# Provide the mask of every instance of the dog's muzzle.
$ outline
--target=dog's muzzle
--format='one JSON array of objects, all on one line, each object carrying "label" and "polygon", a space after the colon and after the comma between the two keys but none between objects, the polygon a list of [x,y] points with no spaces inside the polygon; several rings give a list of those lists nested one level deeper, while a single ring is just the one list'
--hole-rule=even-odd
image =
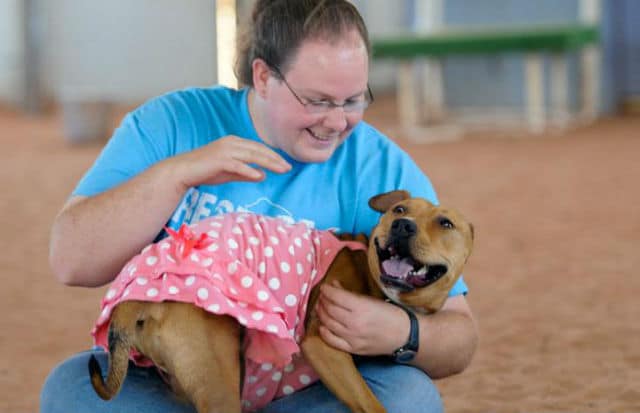
[{"label": "dog's muzzle", "polygon": [[442,264],[431,264],[423,263],[416,259],[411,252],[411,246],[418,231],[417,226],[414,221],[402,218],[394,221],[390,229],[387,242],[384,247],[380,246],[378,238],[374,239],[380,267],[381,280],[385,286],[407,292],[432,284],[441,278],[448,270],[447,266]]}]

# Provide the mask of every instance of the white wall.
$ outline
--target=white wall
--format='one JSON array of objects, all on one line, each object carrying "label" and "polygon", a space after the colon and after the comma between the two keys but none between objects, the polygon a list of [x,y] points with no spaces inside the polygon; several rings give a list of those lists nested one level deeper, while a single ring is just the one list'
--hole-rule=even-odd
[{"label": "white wall", "polygon": [[44,87],[58,98],[68,95],[89,99],[106,99],[122,102],[136,103],[167,91],[188,86],[213,84],[216,78],[215,19],[215,0],[81,0],[52,0],[41,3],[46,23],[46,45],[44,49],[44,70],[42,74]]},{"label": "white wall", "polygon": [[23,52],[22,21],[20,9],[20,0],[0,0],[0,101],[12,103],[17,103],[21,100],[22,88]]}]

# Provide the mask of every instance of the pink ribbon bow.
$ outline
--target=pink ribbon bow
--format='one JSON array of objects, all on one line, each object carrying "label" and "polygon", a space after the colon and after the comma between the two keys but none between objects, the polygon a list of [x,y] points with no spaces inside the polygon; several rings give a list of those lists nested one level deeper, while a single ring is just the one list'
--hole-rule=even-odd
[{"label": "pink ribbon bow", "polygon": [[196,250],[205,248],[212,244],[213,240],[205,233],[201,233],[199,237],[190,229],[188,225],[182,224],[179,230],[176,231],[168,227],[165,227],[166,232],[176,241],[176,253],[180,255],[183,258],[187,257],[191,252],[192,250],[197,249]]}]

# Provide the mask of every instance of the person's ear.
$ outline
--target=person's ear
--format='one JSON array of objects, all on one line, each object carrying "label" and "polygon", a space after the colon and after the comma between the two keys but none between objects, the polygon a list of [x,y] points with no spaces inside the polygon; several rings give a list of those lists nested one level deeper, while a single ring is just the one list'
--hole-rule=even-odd
[{"label": "person's ear", "polygon": [[267,84],[269,78],[272,74],[270,68],[265,61],[259,58],[255,58],[252,63],[253,85],[255,90],[257,94],[263,98],[266,96]]}]

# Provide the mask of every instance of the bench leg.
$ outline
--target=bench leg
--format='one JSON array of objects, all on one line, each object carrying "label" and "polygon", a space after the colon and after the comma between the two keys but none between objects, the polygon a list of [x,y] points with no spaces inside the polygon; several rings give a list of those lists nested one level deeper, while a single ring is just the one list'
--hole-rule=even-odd
[{"label": "bench leg", "polygon": [[569,110],[569,90],[567,66],[567,58],[565,54],[553,54],[551,60],[551,105],[552,117],[554,125],[560,128],[565,128],[568,124],[570,115]]},{"label": "bench leg", "polygon": [[531,132],[536,133],[540,133],[544,131],[545,127],[545,115],[544,82],[543,63],[542,56],[538,54],[530,54],[526,56],[525,63],[526,100],[527,123]]},{"label": "bench leg", "polygon": [[403,128],[408,129],[416,127],[419,122],[419,115],[418,110],[420,103],[416,92],[416,88],[414,80],[414,66],[412,62],[407,62],[403,61],[399,63],[397,83],[397,102],[400,122]]},{"label": "bench leg", "polygon": [[424,108],[423,117],[427,123],[437,123],[442,122],[445,116],[444,94],[444,90],[442,70],[442,63],[436,59],[425,59],[423,66],[423,80],[422,78]]},{"label": "bench leg", "polygon": [[594,120],[598,114],[599,89],[600,85],[600,50],[594,46],[589,46],[582,51],[581,58],[581,88],[582,92],[581,101],[581,111],[580,116],[583,121],[590,122]]}]

